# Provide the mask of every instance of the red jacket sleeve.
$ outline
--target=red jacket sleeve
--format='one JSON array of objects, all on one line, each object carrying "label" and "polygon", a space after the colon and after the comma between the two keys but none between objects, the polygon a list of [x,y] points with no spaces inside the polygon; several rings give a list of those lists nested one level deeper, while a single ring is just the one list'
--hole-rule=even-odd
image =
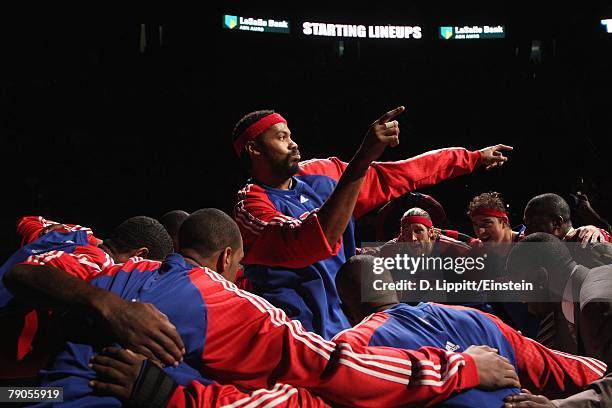
[{"label": "red jacket sleeve", "polygon": [[21,239],[21,246],[29,244],[38,239],[46,228],[57,225],[60,232],[69,232],[83,230],[87,232],[89,242],[93,245],[97,246],[99,242],[97,238],[94,237],[91,229],[89,228],[74,224],[61,224],[57,222],[45,219],[41,216],[26,216],[19,219],[17,223],[17,232]]},{"label": "red jacket sleeve", "polygon": [[49,265],[60,269],[73,276],[83,280],[89,280],[114,264],[112,258],[106,253],[97,247],[91,246],[80,246],[75,249],[74,253],[68,253],[61,251],[51,251],[44,253],[30,256],[21,264],[44,265]]},{"label": "red jacket sleeve", "polygon": [[[428,152],[406,160],[391,162],[373,162],[368,171],[357,201],[354,212],[355,217],[358,218],[389,201],[411,191],[433,185],[450,178],[470,173],[474,170],[480,161],[480,153],[476,151],[472,152],[462,148],[447,148]],[[304,175],[315,174],[326,175],[338,181],[347,164],[335,157],[325,160],[313,160],[305,162],[301,167],[299,174]]]},{"label": "red jacket sleeve", "polygon": [[321,408],[330,407],[323,400],[310,394],[306,389],[296,388],[286,384],[277,384],[270,389],[262,389],[247,393],[241,391],[231,385],[222,385],[218,384],[204,385],[198,382],[193,382],[188,386],[178,386],[166,407],[171,408],[196,407],[209,408],[224,407],[228,406],[235,407],[266,407],[291,408],[298,407]]},{"label": "red jacket sleeve", "polygon": [[522,387],[547,396],[551,399],[565,397],[583,390],[590,383],[601,378],[606,370],[606,364],[593,358],[574,355],[550,349],[527,337],[523,336],[494,316],[488,315],[497,325],[515,351],[515,357],[517,362],[519,377]]},{"label": "red jacket sleeve", "polygon": [[205,270],[201,276],[192,279],[206,301],[207,319],[206,342],[202,358],[203,374],[222,383],[230,383],[252,390],[267,388],[279,382],[305,388],[331,402],[351,406],[376,406],[425,405],[439,402],[455,392],[476,386],[479,381],[475,363],[469,356],[428,347],[417,350],[406,350],[383,347],[369,347],[354,341],[349,337],[340,336],[334,341],[327,341],[315,334],[305,331],[299,321],[290,320],[283,311],[274,307],[258,296],[239,290],[236,286],[210,270]]},{"label": "red jacket sleeve", "polygon": [[17,223],[17,232],[21,239],[21,245],[23,246],[28,244],[34,241],[39,238],[42,231],[47,227],[53,225],[58,225],[59,223],[53,221],[47,220],[40,216],[26,216],[19,219]]},{"label": "red jacket sleeve", "polygon": [[332,249],[327,240],[315,213],[306,216],[303,220],[287,216],[279,212],[268,198],[264,190],[260,186],[249,184],[239,192],[239,200],[235,207],[234,216],[242,234],[245,254],[242,264],[260,264],[292,268],[301,268],[326,258],[336,255],[341,247],[341,239]]}]

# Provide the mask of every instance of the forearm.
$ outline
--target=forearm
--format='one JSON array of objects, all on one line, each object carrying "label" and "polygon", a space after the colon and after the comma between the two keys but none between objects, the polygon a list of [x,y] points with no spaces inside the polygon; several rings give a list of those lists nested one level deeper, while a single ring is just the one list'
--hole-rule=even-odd
[{"label": "forearm", "polygon": [[522,351],[516,354],[516,361],[521,385],[533,392],[541,393],[553,398],[565,397],[583,389],[592,382],[601,378],[606,369],[605,364],[593,358],[577,356],[550,349],[533,340],[523,336],[494,316],[489,315],[515,350]]},{"label": "forearm", "polygon": [[393,162],[373,162],[368,171],[356,205],[354,213],[357,218],[382,205],[409,192],[430,186],[451,178],[470,173],[481,164],[481,156],[479,152],[471,152],[461,148],[449,148],[428,152],[409,159]]},{"label": "forearm", "polygon": [[37,307],[68,308],[90,311],[103,312],[107,302],[112,302],[119,299],[116,295],[94,286],[59,269],[48,265],[34,265],[22,264],[14,267],[4,276],[5,284],[17,299]]},{"label": "forearm", "polygon": [[369,161],[361,156],[359,151],[348,165],[338,182],[334,191],[321,208],[317,214],[322,229],[330,246],[333,246],[340,239],[346,228],[353,214],[354,209],[369,166]]}]

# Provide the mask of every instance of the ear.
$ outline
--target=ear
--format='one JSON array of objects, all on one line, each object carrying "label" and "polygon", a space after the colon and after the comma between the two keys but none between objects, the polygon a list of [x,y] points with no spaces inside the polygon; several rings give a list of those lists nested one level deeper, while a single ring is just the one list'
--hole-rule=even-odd
[{"label": "ear", "polygon": [[262,152],[260,147],[254,142],[256,141],[250,141],[246,143],[245,148],[250,157],[259,156],[261,156]]},{"label": "ear", "polygon": [[220,274],[224,276],[227,271],[228,271],[231,264],[232,249],[229,247],[227,247],[221,251],[218,257],[217,262],[217,272]]},{"label": "ear", "polygon": [[535,270],[535,274],[536,278],[535,283],[537,286],[547,290],[550,292],[552,288],[550,287],[549,274],[548,270],[543,266],[538,266],[536,272]]},{"label": "ear", "polygon": [[566,221],[560,216],[556,216],[555,218],[554,216],[552,223],[554,228],[561,228]]},{"label": "ear", "polygon": [[133,251],[130,257],[139,256],[137,257],[147,258],[149,254],[149,251],[147,247],[141,247]]}]

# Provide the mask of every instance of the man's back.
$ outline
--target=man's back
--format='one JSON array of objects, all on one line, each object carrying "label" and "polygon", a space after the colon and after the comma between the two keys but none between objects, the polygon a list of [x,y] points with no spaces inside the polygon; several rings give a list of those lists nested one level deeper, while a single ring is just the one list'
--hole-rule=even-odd
[{"label": "man's back", "polygon": [[[517,366],[513,349],[494,323],[481,313],[471,309],[444,307],[430,303],[421,303],[415,307],[404,304],[400,304],[384,312],[389,318],[372,335],[369,345],[409,348],[427,346],[439,347],[451,351],[463,352],[471,345],[486,345],[498,349],[499,354],[507,358],[513,366]],[[485,407],[502,406],[504,397],[521,391],[515,388],[506,388],[494,391],[487,391],[476,389],[469,390],[452,397],[440,405],[446,407]]]},{"label": "man's back", "polygon": [[[474,309],[458,306],[450,306],[431,303],[422,303],[415,307],[404,304],[399,304],[383,312],[374,313],[354,328],[343,333],[345,337],[371,346],[412,347],[432,346],[458,352],[464,351],[469,345],[486,345],[497,349],[500,355],[505,356],[516,369],[522,386],[534,392],[549,395],[555,398],[565,396],[583,389],[586,385],[602,376],[605,370],[605,364],[594,359],[566,354],[549,349],[534,341],[525,337],[505,324],[496,317]],[[454,407],[480,407],[503,406],[503,397],[520,391],[515,388],[505,388],[492,392],[473,389],[455,395],[445,401],[443,406]],[[422,385],[444,385],[446,375],[428,377],[420,381]]]},{"label": "man's back", "polygon": [[[110,268],[92,280],[91,284],[110,291],[127,300],[153,304],[172,321],[180,334],[186,349],[183,362],[177,367],[166,367],[166,371],[179,384],[186,385],[195,379],[205,384],[210,382],[200,375],[197,369],[201,367],[207,320],[206,306],[199,289],[204,278],[202,269],[189,264],[179,254],[170,254],[163,264],[153,261],[128,262]],[[52,368],[41,372],[43,386],[64,386],[64,401],[80,405],[120,406],[120,401],[114,398],[93,396],[88,381],[95,377],[95,373],[87,364],[99,347],[107,345],[103,337],[95,338],[98,334],[94,334],[81,343],[69,342],[58,356]]]}]

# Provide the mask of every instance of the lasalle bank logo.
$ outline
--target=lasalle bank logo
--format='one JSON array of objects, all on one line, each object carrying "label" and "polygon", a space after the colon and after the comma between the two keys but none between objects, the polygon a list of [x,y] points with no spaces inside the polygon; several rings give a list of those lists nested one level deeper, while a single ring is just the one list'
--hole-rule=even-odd
[{"label": "lasalle bank logo", "polygon": [[446,40],[450,39],[453,35],[453,27],[447,27],[449,26],[445,27],[440,27],[440,38],[446,39]]},{"label": "lasalle bank logo", "polygon": [[224,17],[224,23],[227,28],[231,29],[235,28],[238,24],[238,16],[226,15]]}]

